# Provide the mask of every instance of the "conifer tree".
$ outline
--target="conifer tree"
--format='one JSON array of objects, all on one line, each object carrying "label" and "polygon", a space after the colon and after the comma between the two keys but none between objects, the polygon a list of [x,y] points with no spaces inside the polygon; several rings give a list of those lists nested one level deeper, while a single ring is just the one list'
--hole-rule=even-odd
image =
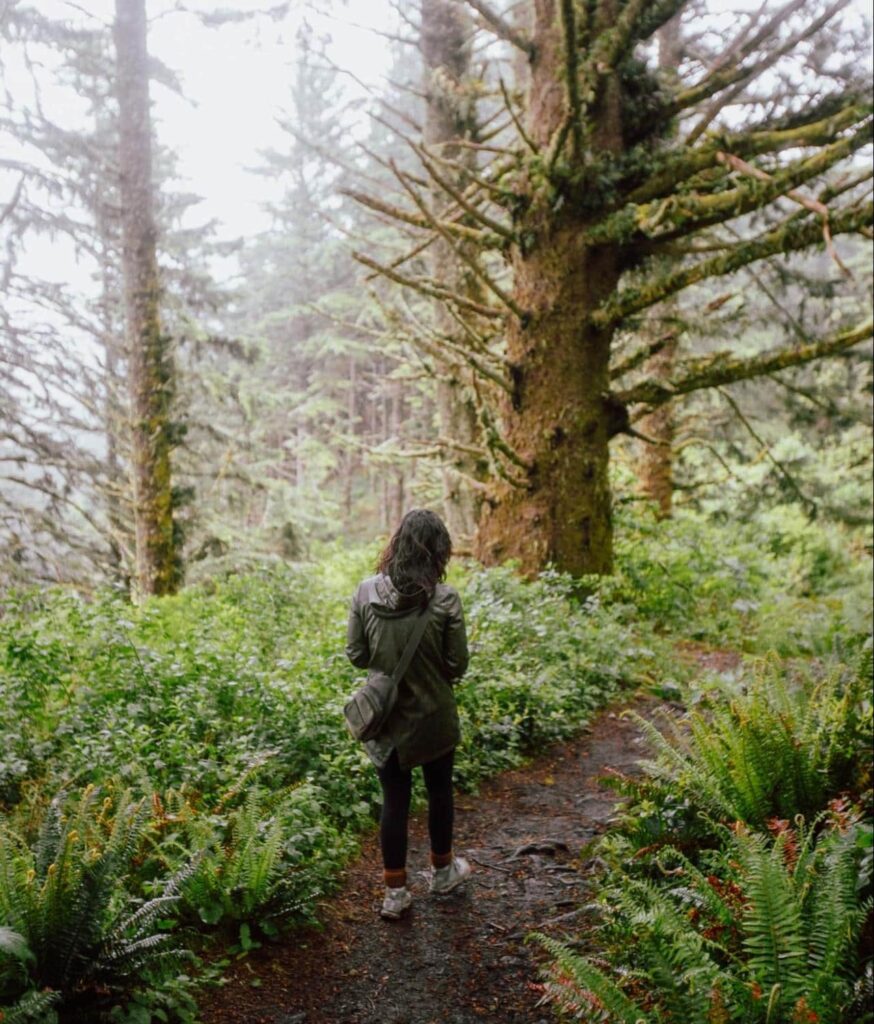
[{"label": "conifer tree", "polygon": [[119,162],[126,331],[132,423],[132,453],[138,589],[144,594],[168,594],[177,590],[181,574],[173,521],[172,447],[171,406],[176,379],[168,338],[162,331],[152,176],[152,143],[145,2],[141,0],[115,0],[116,83],[119,112]]},{"label": "conifer tree", "polygon": [[[512,144],[492,146],[468,189],[454,187],[448,162],[432,150],[421,151],[421,174],[442,191],[444,203],[436,222],[399,203],[393,215],[430,238],[444,234],[502,254],[513,274],[509,289],[493,275],[486,283],[489,298],[474,310],[506,335],[495,429],[485,440],[504,470],[490,487],[476,549],[486,563],[515,557],[529,573],[549,563],[577,575],[612,570],[611,496],[608,476],[610,439],[629,429],[633,415],[662,407],[681,395],[758,376],[836,354],[871,337],[871,321],[839,324],[829,335],[749,357],[729,348],[676,364],[668,381],[650,377],[630,386],[611,386],[611,364],[618,332],[638,325],[652,308],[707,280],[731,275],[756,262],[824,245],[831,250],[841,234],[871,231],[872,209],[865,175],[854,170],[853,159],[871,141],[871,109],[867,84],[850,67],[829,65],[838,37],[855,46],[841,20],[845,1],[793,0],[751,12],[708,60],[714,11],[693,10],[700,35],[698,51],[668,81],[653,64],[651,42],[659,29],[689,6],[681,0],[539,0],[531,4],[528,31],[486,0],[466,0],[478,23],[516,49],[525,63],[530,86],[521,109],[508,102],[517,133]],[[380,264],[384,277],[460,312],[473,304],[448,281]],[[651,353],[647,344],[627,358],[636,364]],[[730,225],[740,237],[718,235],[720,225]],[[806,88],[798,87],[799,68],[804,68]]]}]

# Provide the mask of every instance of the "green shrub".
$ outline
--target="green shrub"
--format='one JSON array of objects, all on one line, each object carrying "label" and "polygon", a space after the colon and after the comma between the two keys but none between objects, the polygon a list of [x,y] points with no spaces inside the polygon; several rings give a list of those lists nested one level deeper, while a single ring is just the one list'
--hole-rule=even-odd
[{"label": "green shrub", "polygon": [[314,900],[328,890],[351,847],[350,840],[331,825],[318,798],[318,792],[306,784],[289,792],[270,794],[250,784],[226,797],[216,807],[196,810],[176,794],[168,794],[166,807],[161,808],[161,820],[171,830],[158,847],[158,854],[185,857],[189,848],[201,853],[196,867],[180,888],[184,905],[201,923],[211,926],[254,925],[267,935],[277,934],[277,919],[310,914]]},{"label": "green shrub", "polygon": [[665,733],[646,720],[638,719],[658,756],[645,764],[649,779],[662,782],[677,797],[717,820],[745,822],[762,828],[771,817],[813,816],[839,791],[860,786],[860,772],[868,760],[872,739],[870,681],[865,676],[866,655],[856,670],[840,665],[824,670],[813,667],[796,667],[790,670],[771,658],[759,663],[748,686],[723,679],[715,681],[697,705],[680,719],[664,714]]},{"label": "green shrub", "polygon": [[541,934],[535,937],[553,957],[546,969],[547,996],[570,1019],[638,1024],[736,1022],[740,1024],[843,1024],[854,1001],[861,971],[856,948],[862,925],[871,910],[871,900],[860,896],[857,883],[863,825],[836,812],[822,830],[781,822],[774,840],[740,827],[729,842],[719,868],[706,875],[677,850],[664,849],[658,858],[665,876],[660,883],[628,879],[605,887],[600,899],[604,916],[599,941],[609,951],[613,969],[605,968],[603,957],[586,957]]}]

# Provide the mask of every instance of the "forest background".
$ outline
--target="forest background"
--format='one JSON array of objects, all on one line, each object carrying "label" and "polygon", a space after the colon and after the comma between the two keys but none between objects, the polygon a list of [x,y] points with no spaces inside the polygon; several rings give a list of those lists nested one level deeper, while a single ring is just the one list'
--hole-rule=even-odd
[{"label": "forest background", "polygon": [[[341,655],[346,600],[406,508],[427,505],[444,513],[460,557],[451,570],[468,612],[474,660],[458,695],[465,737],[457,779],[466,788],[578,729],[623,686],[642,687],[690,709],[638,788],[625,779],[625,817],[603,846],[605,921],[571,947],[549,947],[548,996],[572,1018],[596,1008],[616,1020],[862,1021],[871,997],[871,815],[871,37],[863,6],[844,0],[731,5],[715,0],[432,0],[397,4],[94,2],[0,0],[0,1011],[6,1022],[198,1020],[195,993],[221,972],[190,956],[215,942],[241,956],[315,912],[379,805],[372,770],[341,727],[340,707],[354,676]],[[689,645],[728,647],[741,659],[736,673],[700,673]]]},{"label": "forest background", "polygon": [[[692,261],[689,253],[720,254],[805,220],[804,235],[738,261],[734,275],[711,265],[680,291],[654,295],[609,319],[569,362],[542,315],[553,379],[534,380],[524,363],[543,341],[514,338],[526,268],[545,281],[550,251],[513,255],[513,246],[541,229],[521,182],[536,144],[524,127],[526,77],[518,48],[477,12],[426,4],[423,17],[368,5],[368,29],[341,8],[152,11],[156,255],[161,274],[159,382],[140,380],[124,328],[122,227],[111,5],[89,17],[65,5],[5,9],[4,214],[2,553],[5,579],[137,583],[136,509],[164,536],[153,557],[164,560],[165,583],[139,579],[146,592],[202,576],[212,562],[263,553],[298,558],[316,541],[374,536],[412,504],[442,505],[460,550],[476,550],[486,563],[515,555],[530,571],[551,563],[573,572],[602,571],[610,560],[608,454],[617,501],[653,497],[663,508],[751,509],[775,498],[848,524],[868,523],[870,331],[865,322],[870,282],[865,227],[867,36],[859,9],[848,5],[787,27],[785,39],[751,14],[739,68],[712,71],[680,118],[635,141],[645,98],[630,87],[621,193],[578,211],[581,226],[600,219],[614,244],[591,246],[592,260],[607,254],[628,287]],[[717,124],[740,135],[757,121],[783,129],[784,138],[751,142],[780,160],[795,131],[822,148],[811,165],[789,149],[787,178],[765,193],[745,162],[673,184],[646,200],[633,164],[645,153],[662,160],[703,106],[690,138],[717,138]],[[693,8],[647,38],[657,77],[694,76],[724,45],[730,14]],[[453,203],[415,149],[423,142],[449,164],[432,170],[445,186],[480,189],[445,241],[415,204]],[[826,248],[812,197],[836,181],[847,209],[861,212],[842,239]],[[160,451],[146,452],[126,411],[138,387],[159,422]],[[562,231],[562,196],[590,188],[558,160],[542,191]],[[722,206],[665,230],[658,226],[678,197],[708,193]],[[589,312],[558,281],[571,333],[585,331]],[[636,235],[608,217],[637,187]],[[152,464],[152,512],[133,493],[143,461]],[[519,144],[524,153],[510,171],[493,165]],[[512,540],[518,516],[530,526],[523,551]],[[185,91],[218,80],[222,88],[187,101]],[[422,247],[395,269],[406,289],[378,272]],[[209,57],[186,66],[179,40]],[[776,373],[817,353],[840,357]],[[484,194],[480,173],[505,175]],[[800,206],[793,183],[811,181]],[[163,63],[162,40],[177,64]]]}]

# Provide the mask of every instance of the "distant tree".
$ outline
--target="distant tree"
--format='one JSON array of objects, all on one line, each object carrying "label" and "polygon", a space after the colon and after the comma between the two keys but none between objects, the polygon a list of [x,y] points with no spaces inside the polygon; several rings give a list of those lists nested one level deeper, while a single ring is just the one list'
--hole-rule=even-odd
[{"label": "distant tree", "polygon": [[[24,578],[71,579],[81,584],[107,577],[127,587],[136,572],[135,533],[131,479],[131,423],[128,411],[118,160],[119,128],[112,35],[101,22],[48,18],[33,8],[17,5],[2,25],[6,64],[32,69],[32,92],[6,89],[0,115],[3,150],[0,171],[9,174],[13,190],[1,228],[5,241],[2,271],[6,301],[0,307],[0,503],[0,564],[5,575]],[[181,228],[182,218],[198,198],[170,186],[176,173],[173,155],[156,148],[154,174],[158,248],[162,279],[163,326],[184,371],[171,432],[179,442],[187,425],[190,434],[178,454],[173,500],[177,552],[181,550],[183,525],[192,555],[208,539],[198,535],[209,522],[210,488],[193,508],[190,492],[221,464],[221,419],[234,422],[227,390],[205,380],[208,373],[224,372],[229,353],[241,354],[239,347],[224,341],[217,315],[226,299],[204,268],[207,255],[228,250],[211,242],[212,225]],[[32,256],[49,240],[75,269],[68,280],[51,280]],[[179,90],[172,72],[152,57],[149,71],[164,87]],[[60,105],[81,111],[79,117],[60,121]]]},{"label": "distant tree", "polygon": [[[476,165],[476,144],[479,134],[476,101],[478,92],[472,65],[474,27],[468,9],[452,0],[423,0],[420,7],[420,46],[424,68],[425,117],[422,136],[425,146],[439,154],[451,169],[452,185],[460,190],[467,188]],[[476,530],[481,502],[480,486],[488,465],[477,452],[482,446],[473,370],[455,355],[467,347],[466,323],[459,324],[456,311],[446,304],[436,303],[437,347],[442,337],[452,346],[449,354],[437,349],[440,369],[435,384],[440,443],[446,448],[443,457],[443,503],[448,527],[456,542],[471,542]],[[431,275],[477,303],[483,299],[483,286],[476,273],[479,254],[475,246],[446,234],[436,239],[430,247]],[[436,207],[442,206],[442,192],[437,189]]]},{"label": "distant tree", "polygon": [[[486,440],[502,460],[503,474],[491,483],[476,549],[486,563],[515,557],[529,573],[550,563],[575,574],[610,572],[612,565],[611,497],[608,476],[610,439],[628,430],[639,411],[653,411],[685,394],[775,372],[844,351],[872,336],[871,322],[840,324],[827,336],[747,357],[730,348],[678,362],[667,380],[652,376],[629,386],[611,385],[611,362],[619,332],[634,329],[654,307],[707,280],[731,274],[762,260],[819,246],[844,233],[871,232],[870,175],[854,166],[854,156],[872,141],[869,87],[849,56],[862,45],[837,18],[846,3],[799,0],[756,10],[732,26],[719,23],[720,14],[676,0],[544,0],[529,4],[528,32],[485,0],[466,0],[478,21],[523,55],[530,84],[523,106],[507,100],[516,128],[516,142],[500,147],[465,191],[453,186],[450,163],[433,150],[421,153],[421,172],[445,197],[436,224],[419,218],[421,234],[475,240],[481,253],[500,252],[513,272],[509,290],[493,276],[478,314],[505,331],[506,343],[496,434]],[[659,29],[686,9],[694,15],[698,33],[677,73],[659,75],[650,43]],[[380,271],[394,282],[461,311],[471,302],[448,282],[383,264]],[[647,340],[641,350],[621,357],[637,367],[653,352]],[[415,225],[420,212],[407,208],[398,218]],[[737,238],[715,230],[730,223]],[[800,190],[812,183],[819,190],[812,196]]]},{"label": "distant tree", "polygon": [[174,534],[171,453],[174,443],[171,416],[175,374],[168,338],[162,333],[152,177],[152,147],[145,0],[115,0],[116,83],[119,112],[119,160],[121,211],[123,235],[123,271],[132,422],[132,453],[138,589],[144,594],[167,594],[176,591],[181,579],[181,561]]}]

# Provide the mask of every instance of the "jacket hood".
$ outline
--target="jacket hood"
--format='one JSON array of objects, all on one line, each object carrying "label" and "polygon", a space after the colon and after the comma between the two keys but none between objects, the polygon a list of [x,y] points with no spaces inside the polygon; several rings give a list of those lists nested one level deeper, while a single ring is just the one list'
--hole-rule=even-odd
[{"label": "jacket hood", "polygon": [[417,594],[409,594],[401,592],[396,588],[388,575],[380,574],[373,579],[374,590],[378,600],[371,602],[374,613],[382,617],[389,618],[401,617],[409,613],[412,608],[419,606],[421,597]]}]

